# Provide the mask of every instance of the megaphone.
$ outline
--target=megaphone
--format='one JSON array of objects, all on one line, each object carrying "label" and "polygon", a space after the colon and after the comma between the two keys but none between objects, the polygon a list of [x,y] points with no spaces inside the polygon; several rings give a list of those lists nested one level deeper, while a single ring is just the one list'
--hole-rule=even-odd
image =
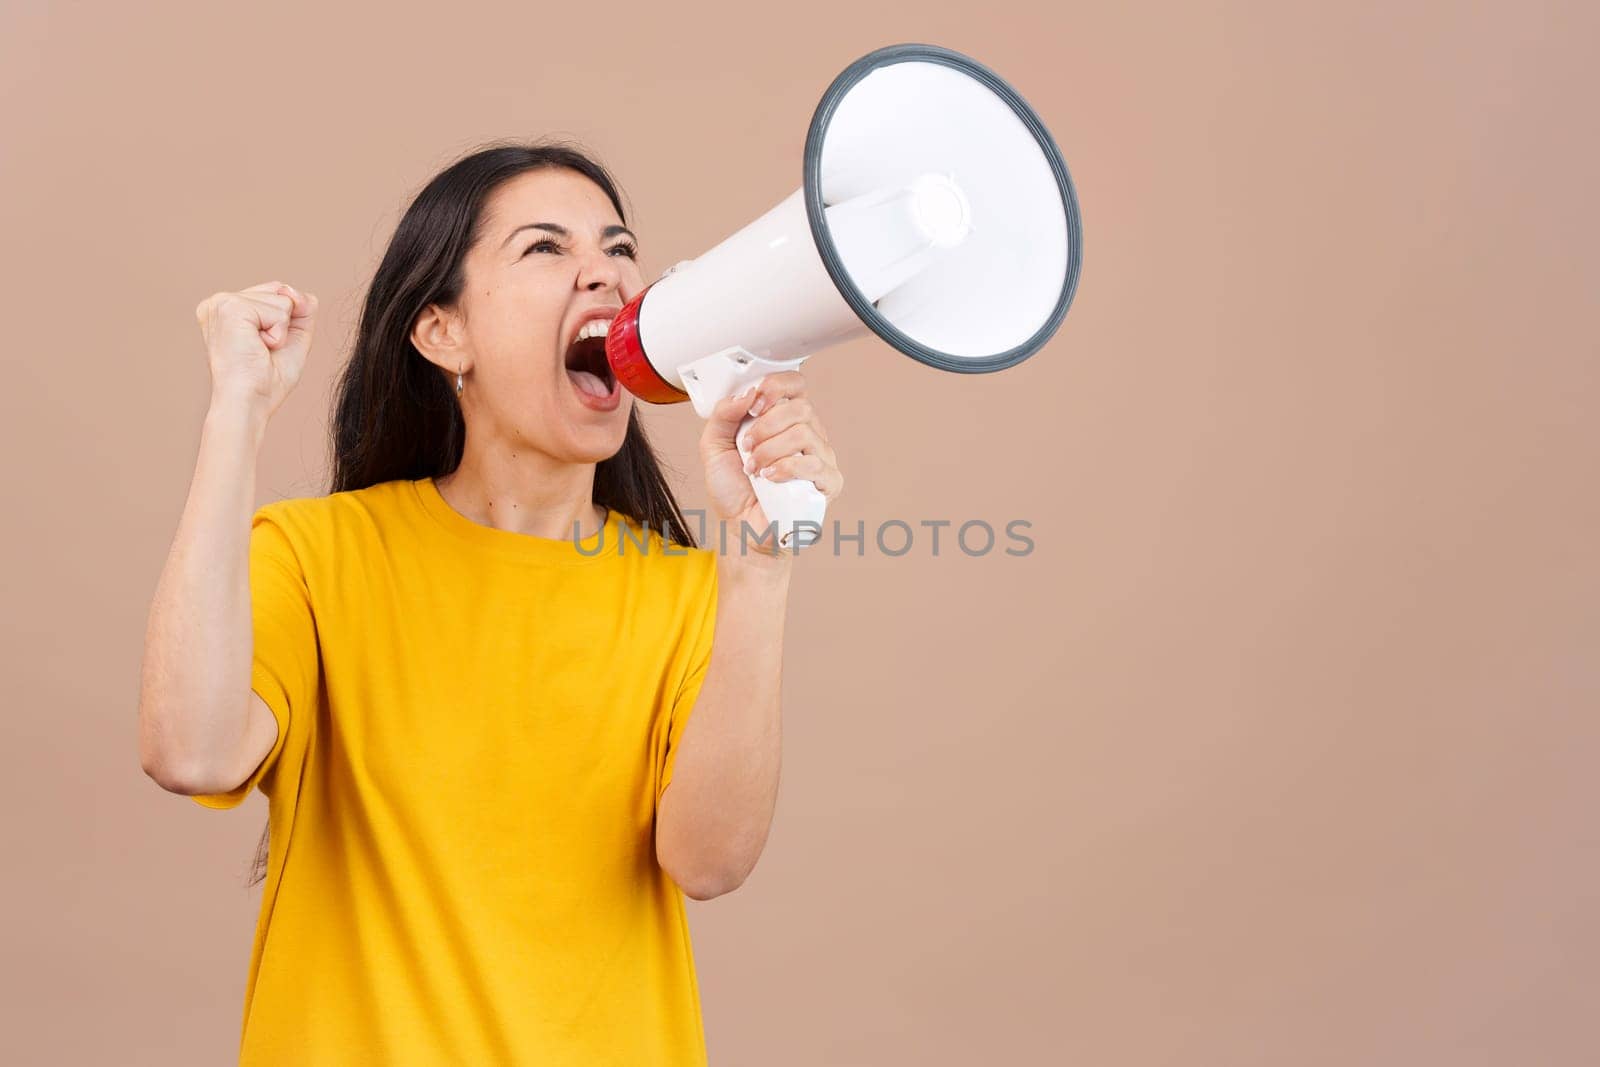
[{"label": "megaphone", "polygon": [[[621,309],[608,330],[605,355],[618,381],[640,399],[661,404],[689,401],[703,418],[721,401],[773,373],[797,368],[813,352],[872,332],[909,357],[945,371],[988,373],[1015,365],[1038,351],[1057,332],[1075,293],[1083,253],[1079,208],[1066,164],[1045,126],[1019,94],[990,70],[966,55],[933,45],[903,44],[875,50],[851,64],[831,82],[812,118],[804,149],[802,185],[770,210],[695,259],[676,264]],[[783,548],[799,548],[819,538],[826,500],[810,481],[773,482],[751,474],[755,493]],[[746,416],[736,438],[741,458],[748,458]]]}]

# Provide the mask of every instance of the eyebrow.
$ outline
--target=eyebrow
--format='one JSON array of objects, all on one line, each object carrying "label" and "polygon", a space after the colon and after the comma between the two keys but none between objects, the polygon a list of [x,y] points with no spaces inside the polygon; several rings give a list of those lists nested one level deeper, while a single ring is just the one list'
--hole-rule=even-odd
[{"label": "eyebrow", "polygon": [[[513,230],[501,245],[502,249],[520,232],[530,229],[539,229],[555,234],[563,238],[571,238],[572,234],[567,228],[558,224],[549,222],[536,222],[522,225]],[[602,241],[624,233],[638,243],[638,237],[625,226],[617,225],[609,225],[602,229],[600,236]]]}]

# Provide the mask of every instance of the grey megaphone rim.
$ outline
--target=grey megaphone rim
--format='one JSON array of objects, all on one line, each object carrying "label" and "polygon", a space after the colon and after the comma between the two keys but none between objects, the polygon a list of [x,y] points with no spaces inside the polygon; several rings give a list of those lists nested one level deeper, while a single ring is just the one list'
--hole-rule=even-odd
[{"label": "grey megaphone rim", "polygon": [[[1081,221],[1076,195],[1065,161],[1044,124],[1024,99],[996,73],[969,57],[944,47],[921,44],[901,44],[878,49],[855,61],[838,75],[820,100],[809,128],[804,151],[803,176],[804,198],[810,229],[825,268],[848,305],[869,328],[894,347],[923,363],[945,370],[966,373],[994,372],[1015,365],[1037,352],[1057,332],[1073,299],[1081,267],[1082,249]],[[984,84],[1005,102],[1029,129],[1053,170],[1062,199],[1068,231],[1067,268],[1060,295],[1049,318],[1028,340],[1009,350],[980,358],[956,356],[925,345],[896,328],[861,294],[847,272],[826,226],[820,172],[822,147],[829,124],[839,103],[857,82],[879,68],[911,60],[944,64],[967,74]]]}]

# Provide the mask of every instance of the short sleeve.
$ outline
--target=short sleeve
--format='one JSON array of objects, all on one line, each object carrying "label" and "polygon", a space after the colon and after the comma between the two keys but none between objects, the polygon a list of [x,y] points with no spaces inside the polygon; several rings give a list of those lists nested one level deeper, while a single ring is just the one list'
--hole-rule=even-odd
[{"label": "short sleeve", "polygon": [[680,741],[702,686],[710,660],[714,635],[717,603],[717,574],[714,554],[707,553],[706,573],[684,637],[688,648],[688,670],[677,690],[671,707],[667,746],[657,794],[658,802],[671,780]]},{"label": "short sleeve", "polygon": [[253,637],[251,690],[261,697],[277,720],[277,737],[271,750],[241,786],[225,793],[192,795],[192,799],[203,806],[221,809],[237,807],[258,784],[267,794],[273,790],[273,771],[291,754],[297,763],[302,756],[320,685],[320,654],[308,585],[301,563],[283,526],[269,505],[257,511],[252,521],[249,552],[249,576]]}]

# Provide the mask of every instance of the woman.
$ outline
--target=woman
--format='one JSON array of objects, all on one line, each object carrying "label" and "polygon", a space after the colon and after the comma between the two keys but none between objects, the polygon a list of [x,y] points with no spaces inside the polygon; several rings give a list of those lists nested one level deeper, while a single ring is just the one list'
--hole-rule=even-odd
[{"label": "woman", "polygon": [[255,785],[269,798],[263,898],[247,979],[242,1064],[699,1064],[706,1058],[682,893],[703,901],[736,888],[753,868],[767,836],[779,777],[781,640],[792,556],[733,532],[767,527],[732,439],[745,412],[754,413],[752,462],[772,479],[809,478],[831,499],[843,481],[799,374],[769,376],[756,392],[721,403],[699,441],[713,516],[730,524],[727,552],[696,548],[627,395],[593,359],[592,333],[645,285],[616,186],[603,168],[568,145],[492,146],[435,176],[406,211],[372,282],[333,414],[334,465],[330,496],[279,501],[254,512],[254,462],[267,420],[298,380],[316,324],[317,298],[277,282],[210,297],[198,307],[213,383],[193,485],[151,610],[140,704],[142,764],[159,785],[214,808],[236,807]]}]

